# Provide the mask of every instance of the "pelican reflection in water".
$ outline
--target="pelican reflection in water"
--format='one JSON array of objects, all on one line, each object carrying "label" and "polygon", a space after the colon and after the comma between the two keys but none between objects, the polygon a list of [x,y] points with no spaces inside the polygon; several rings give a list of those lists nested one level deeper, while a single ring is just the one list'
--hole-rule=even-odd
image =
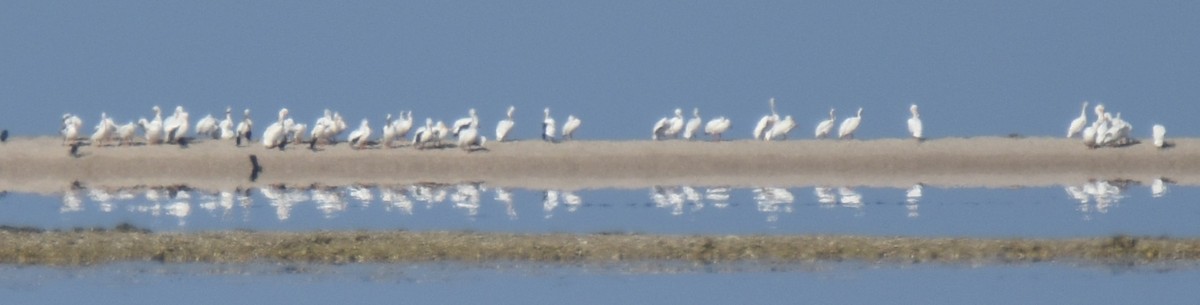
[{"label": "pelican reflection in water", "polygon": [[915,218],[919,216],[918,207],[919,202],[923,195],[923,184],[917,183],[907,190],[906,195],[905,205],[907,212],[907,217],[911,218]]},{"label": "pelican reflection in water", "polygon": [[771,187],[763,187],[754,190],[754,200],[756,201],[758,211],[768,214],[767,221],[772,222],[778,221],[778,215],[780,212],[787,213],[791,213],[794,200],[794,195],[785,188]]}]

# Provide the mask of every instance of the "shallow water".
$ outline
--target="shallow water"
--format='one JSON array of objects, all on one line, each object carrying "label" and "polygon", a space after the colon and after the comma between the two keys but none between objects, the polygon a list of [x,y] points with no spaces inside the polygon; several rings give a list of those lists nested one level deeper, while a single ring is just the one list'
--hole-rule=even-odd
[{"label": "shallow water", "polygon": [[485,184],[287,188],[264,188],[218,191],[174,187],[106,189],[71,188],[55,197],[11,192],[0,198],[0,224],[48,228],[107,227],[124,222],[156,231],[197,231],[242,229],[272,231],[347,230],[461,230],[528,233],[559,232],[577,233],[620,232],[667,234],[846,234],[928,236],[1017,237],[1065,237],[1122,234],[1186,237],[1200,236],[1200,228],[1192,221],[1200,216],[1200,206],[1190,202],[1200,190],[1166,183],[1142,185],[1119,181],[1088,181],[1056,187],[1017,187],[1004,189],[915,187],[909,189],[836,187],[762,188],[729,188],[662,186],[646,189],[603,189],[568,191],[495,188]]},{"label": "shallow water", "polygon": [[268,304],[369,302],[519,304],[561,302],[580,304],[642,303],[698,304],[719,303],[790,303],[800,301],[847,304],[884,303],[963,304],[1063,303],[1076,304],[1181,304],[1194,301],[1200,293],[1191,287],[1200,279],[1200,268],[1160,270],[1151,268],[1131,270],[1041,264],[1037,265],[968,267],[931,265],[898,267],[842,263],[775,270],[751,267],[745,270],[645,268],[635,266],[593,267],[532,265],[464,266],[451,264],[310,266],[304,265],[184,265],[122,264],[88,268],[0,267],[0,290],[13,304],[63,304],[85,297],[93,303],[150,304],[204,304],[221,303]]}]

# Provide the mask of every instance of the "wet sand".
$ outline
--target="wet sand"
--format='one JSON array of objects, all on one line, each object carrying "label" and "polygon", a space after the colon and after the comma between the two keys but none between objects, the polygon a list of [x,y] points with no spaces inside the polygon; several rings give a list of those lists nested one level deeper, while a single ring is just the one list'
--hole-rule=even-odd
[{"label": "wet sand", "polygon": [[[1077,139],[980,137],[935,139],[919,143],[908,139],[854,140],[849,141],[819,140],[698,142],[676,141],[583,141],[552,144],[535,140],[487,144],[487,150],[468,153],[455,148],[420,150],[409,148],[354,150],[343,144],[312,151],[301,145],[283,151],[267,149],[258,144],[237,148],[232,141],[198,141],[183,149],[177,146],[80,147],[81,157],[72,157],[57,137],[14,138],[0,146],[0,190],[41,193],[56,193],[76,182],[89,187],[126,187],[144,185],[183,185],[207,189],[226,189],[272,185],[328,185],[359,184],[398,185],[421,183],[486,182],[490,185],[541,189],[638,188],[661,185],[752,187],[760,186],[795,187],[819,185],[885,187],[908,187],[917,182],[936,187],[999,187],[1074,184],[1094,179],[1125,179],[1145,183],[1163,176],[1183,185],[1200,185],[1200,139],[1176,139],[1171,149],[1159,150],[1146,143],[1119,148],[1086,149]],[[263,169],[255,181],[251,181],[250,155],[256,156]]]},{"label": "wet sand", "polygon": [[872,263],[912,264],[919,263],[969,264],[1054,262],[1129,266],[1133,265],[1170,263],[1193,264],[1200,259],[1200,240],[1119,236],[1099,238],[1067,239],[997,239],[830,236],[692,236],[623,234],[523,234],[455,232],[257,232],[151,233],[132,228],[43,232],[39,230],[5,227],[0,233],[0,263],[30,265],[91,265],[122,262],[199,263],[325,263],[506,262],[563,263],[572,264],[650,262],[685,262],[704,264],[749,262],[788,263],[857,261]]}]

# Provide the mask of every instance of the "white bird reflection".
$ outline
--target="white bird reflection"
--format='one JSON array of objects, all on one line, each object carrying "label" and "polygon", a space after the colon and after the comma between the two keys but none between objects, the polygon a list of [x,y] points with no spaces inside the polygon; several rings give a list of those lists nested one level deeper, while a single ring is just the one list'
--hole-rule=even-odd
[{"label": "white bird reflection", "polygon": [[385,203],[385,210],[389,212],[394,210],[399,211],[403,214],[408,215],[413,215],[413,203],[406,194],[406,190],[404,188],[380,187],[379,191],[380,195],[380,200]]},{"label": "white bird reflection", "polygon": [[715,187],[706,189],[705,199],[709,200],[713,205],[714,207],[721,208],[725,208],[729,206],[730,195],[729,194],[729,187]]},{"label": "white bird reflection", "polygon": [[348,194],[353,198],[360,202],[363,207],[369,207],[370,203],[374,200],[374,196],[372,193],[371,188],[361,185],[352,185],[346,188]]},{"label": "white bird reflection", "polygon": [[571,191],[562,191],[561,193],[563,200],[567,207],[567,212],[575,212],[578,208],[582,206],[583,202],[582,198]]},{"label": "white bird reflection", "polygon": [[907,212],[907,217],[911,218],[915,218],[919,216],[918,207],[919,209],[919,202],[923,196],[923,184],[917,183],[907,190],[906,195],[905,205]]},{"label": "white bird reflection", "polygon": [[450,196],[451,200],[454,204],[455,208],[458,208],[467,210],[467,215],[471,217],[477,216],[480,205],[480,191],[474,184],[460,184],[456,186],[456,192]]},{"label": "white bird reflection", "polygon": [[346,210],[348,206],[348,202],[347,202],[338,188],[332,187],[315,187],[310,191],[312,200],[317,204],[317,209],[321,211],[326,218],[331,218]]},{"label": "white bird reflection", "polygon": [[858,209],[863,208],[862,195],[856,191],[852,188],[848,187],[839,187],[838,189],[839,201],[841,205],[852,208]]},{"label": "white bird reflection", "polygon": [[509,218],[513,220],[518,219],[518,215],[516,210],[513,204],[513,197],[512,193],[500,187],[496,187],[494,190],[495,194],[494,200],[498,201],[505,205],[506,214]]},{"label": "white bird reflection", "polygon": [[816,186],[818,187],[814,187],[814,194],[816,197],[818,202],[822,208],[834,208],[837,202],[837,199],[832,189],[828,187]]},{"label": "white bird reflection", "polygon": [[554,211],[559,204],[559,192],[556,190],[545,190],[543,200],[543,210],[545,214],[544,217],[548,219],[552,217]]},{"label": "white bird reflection", "polygon": [[754,199],[757,204],[758,211],[768,214],[767,221],[772,222],[778,221],[778,215],[780,212],[787,213],[792,213],[792,205],[794,201],[794,197],[792,193],[784,188],[772,187],[763,187],[754,190]]},{"label": "white bird reflection", "polygon": [[675,187],[660,186],[656,186],[650,189],[651,200],[655,203],[655,207],[660,208],[665,208],[671,210],[670,214],[678,216],[683,214],[684,206],[686,199],[684,195],[680,193],[679,189]]},{"label": "white bird reflection", "polygon": [[[1126,181],[1119,181],[1115,183],[1105,180],[1092,181],[1078,186],[1066,186],[1064,189],[1069,197],[1079,202],[1078,210],[1084,214],[1084,220],[1091,220],[1090,212],[1094,211],[1103,214],[1108,212],[1110,208],[1114,207],[1119,204],[1120,200],[1124,198],[1123,191],[1130,182]],[[1092,201],[1096,203],[1093,205],[1088,204]]]},{"label": "white bird reflection", "polygon": [[1166,184],[1170,183],[1170,181],[1164,178],[1157,178],[1152,181],[1151,188],[1150,186],[1152,198],[1159,198],[1164,196],[1168,190]]}]

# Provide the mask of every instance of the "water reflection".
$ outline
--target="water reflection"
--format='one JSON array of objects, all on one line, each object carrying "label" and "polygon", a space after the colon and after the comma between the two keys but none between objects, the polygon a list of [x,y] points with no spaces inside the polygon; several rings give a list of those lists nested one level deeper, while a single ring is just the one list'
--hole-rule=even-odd
[{"label": "water reflection", "polygon": [[[178,226],[186,226],[199,215],[208,215],[218,221],[238,221],[249,222],[257,212],[270,211],[279,224],[293,219],[297,212],[333,220],[354,211],[381,212],[397,215],[411,215],[425,213],[449,213],[473,221],[486,217],[489,209],[505,216],[499,219],[519,220],[523,202],[528,203],[526,213],[536,213],[536,195],[542,195],[540,209],[545,220],[556,219],[556,215],[579,213],[591,207],[614,207],[608,204],[588,205],[584,199],[589,190],[512,190],[476,182],[456,184],[375,185],[361,184],[342,186],[313,185],[301,187],[279,185],[246,189],[201,190],[183,186],[109,188],[88,188],[78,185],[69,186],[61,195],[60,214],[127,212],[174,220]],[[883,217],[922,218],[920,205],[925,195],[925,184],[917,183],[907,188],[890,189],[870,188],[860,189],[853,186],[813,186],[812,197],[797,198],[794,192],[808,192],[802,188],[762,187],[739,189],[727,187],[696,187],[684,185],[667,185],[650,187],[648,195],[653,208],[674,216],[713,213],[741,213],[734,209],[740,203],[753,203],[755,217],[770,223],[780,222],[808,207],[862,218],[868,209],[890,210]],[[1087,220],[1094,215],[1108,213],[1128,197],[1127,190],[1138,183],[1127,180],[1094,180],[1076,185],[1063,186],[1069,200],[1077,203],[1076,209]],[[1151,198],[1164,198],[1172,181],[1161,177],[1149,183]],[[852,213],[836,212],[836,208],[848,208]],[[522,201],[515,198],[527,192],[531,193]],[[631,204],[618,206],[636,207],[641,205]],[[256,206],[255,197],[263,202]],[[645,199],[631,199],[630,203]]]}]

